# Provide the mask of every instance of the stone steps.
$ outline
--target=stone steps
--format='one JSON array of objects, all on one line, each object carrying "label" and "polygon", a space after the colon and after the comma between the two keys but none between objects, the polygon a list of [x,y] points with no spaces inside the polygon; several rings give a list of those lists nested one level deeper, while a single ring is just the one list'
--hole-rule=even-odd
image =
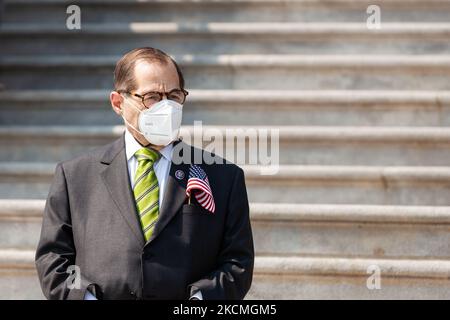
[{"label": "stone steps", "polygon": [[[250,0],[230,1],[222,0],[216,1],[205,0],[151,1],[114,1],[82,0],[76,2],[82,10],[83,22],[101,22],[119,21],[125,23],[139,21],[192,21],[202,23],[213,21],[234,21],[238,22],[257,21],[325,21],[353,21],[360,22],[367,20],[366,8],[374,2],[368,0],[360,1],[353,0],[301,1],[290,0],[284,1]],[[414,22],[429,21],[448,21],[450,6],[446,0],[428,0],[426,4],[418,0],[379,0],[375,3],[382,7],[382,19],[386,21],[410,21]],[[47,0],[18,0],[5,0],[6,8],[5,22],[43,22],[39,19],[45,11],[46,22],[59,23],[65,23],[65,9],[71,2]],[[122,14],[125,9],[127,14]]]},{"label": "stone steps", "polygon": [[[382,29],[368,29],[364,18],[354,23],[346,21],[341,23],[323,22],[288,22],[211,22],[203,23],[163,22],[141,23],[83,23],[81,30],[67,30],[65,24],[21,23],[3,23],[0,27],[0,39],[5,45],[2,49],[0,56],[21,54],[34,56],[57,55],[79,56],[84,55],[120,55],[132,48],[151,45],[174,55],[200,55],[205,53],[218,55],[223,54],[294,54],[313,55],[342,54],[368,54],[372,55],[395,54],[410,55],[427,54],[450,54],[450,45],[447,40],[450,33],[450,25],[447,18],[444,22],[397,22],[391,23],[384,20]],[[93,40],[88,47],[84,45],[89,39]],[[445,15],[450,15],[450,9]]]},{"label": "stone steps", "polygon": [[[322,203],[347,204],[398,205],[425,206],[448,206],[450,202],[448,195],[448,189],[450,185],[450,167],[385,167],[363,166],[321,166],[281,165],[275,175],[260,175],[266,169],[277,169],[258,166],[243,166],[246,176],[249,198],[250,202],[303,203],[318,204]],[[7,199],[25,198],[30,199],[39,199],[46,198],[55,168],[55,163],[21,162],[1,162],[0,167],[0,198]]]},{"label": "stone steps", "polygon": [[45,200],[15,199],[11,200],[0,199],[0,248],[11,248],[23,250],[26,249],[35,249],[38,243],[40,234],[40,230],[42,222],[42,216],[45,205]]},{"label": "stone steps", "polygon": [[[450,282],[449,278],[450,260],[405,260],[371,259],[325,258],[289,256],[285,257],[270,257],[258,257],[255,261],[255,272],[251,289],[246,298],[251,299],[387,299],[450,299]],[[381,290],[374,289],[370,290],[367,286],[368,279],[373,273],[371,265],[380,270]]]},{"label": "stone steps", "polygon": [[[301,91],[273,90],[269,91],[249,90],[195,90],[189,90],[188,99],[185,104],[183,119],[185,124],[192,124],[194,120],[200,120],[206,125],[270,125],[283,126],[289,125],[304,126],[450,126],[450,91]],[[0,91],[0,125],[28,125],[39,126],[43,125],[98,126],[122,124],[121,120],[111,109],[108,90],[84,90],[80,91],[62,90],[31,90],[27,91]]]},{"label": "stone steps", "polygon": [[[313,90],[362,90],[366,89],[393,90],[450,90],[450,56],[436,55],[406,56],[396,55],[371,56],[363,55],[332,55],[328,56],[286,55],[185,55],[176,57],[184,71],[190,88],[203,89],[228,89]],[[32,57],[0,57],[0,66],[3,70],[0,79],[6,89],[65,89],[112,88],[114,66],[119,56],[84,56],[80,57],[60,56]],[[283,79],[283,81],[274,81],[274,79]]]},{"label": "stone steps", "polygon": [[[183,136],[192,133],[192,120],[203,120],[205,130],[216,128],[220,132],[240,126],[244,129],[278,128],[280,135],[280,167],[275,175],[260,174],[268,167],[244,165],[250,203],[256,254],[254,282],[247,298],[262,299],[450,299],[450,201],[449,132],[450,80],[450,2],[446,0],[319,0],[158,0],[78,0],[82,13],[82,30],[68,31],[65,24],[67,0],[7,0],[0,28],[0,173],[0,299],[43,299],[34,267],[34,251],[40,230],[41,217],[56,163],[111,141],[123,132],[122,120],[112,112],[108,100],[115,61],[132,47],[152,45],[172,54],[182,67],[191,93],[185,109]],[[371,30],[366,27],[367,7],[373,4],[381,5],[382,29]],[[366,285],[372,265],[381,269],[381,290],[369,290]]]},{"label": "stone steps", "polygon": [[[356,257],[449,259],[450,255],[448,244],[450,240],[450,207],[347,205],[256,203],[251,203],[250,208],[256,255],[282,254],[287,255],[313,255],[325,257],[341,256]],[[45,200],[12,199],[8,200],[2,199],[0,203],[0,248],[35,249],[39,239]]]},{"label": "stone steps", "polygon": [[[303,165],[352,165],[423,166],[446,166],[450,158],[450,129],[443,127],[378,127],[284,126],[210,126],[202,125],[200,129],[190,126],[184,126],[181,131],[184,141],[190,144],[197,145],[196,141],[204,135],[205,139],[203,147],[207,147],[215,139],[207,138],[210,134],[217,136],[217,149],[213,151],[219,155],[226,155],[229,150],[236,150],[228,160],[240,164],[265,164],[264,157],[270,157],[273,163]],[[121,135],[124,130],[124,126],[0,126],[0,146],[4,152],[0,156],[0,161],[34,161],[55,162],[69,159],[89,150],[96,148],[113,141]],[[252,163],[248,153],[249,148],[259,148],[259,153]],[[264,142],[267,133],[272,135],[265,150],[260,143]],[[279,152],[279,157],[271,153],[272,143],[276,143],[278,134],[279,149],[274,145],[273,152]],[[264,137],[248,141],[249,137]],[[218,143],[223,136],[222,146]]]},{"label": "stone steps", "polygon": [[290,255],[310,255],[331,257],[336,256],[390,258],[431,258],[448,259],[450,252],[448,248],[450,225],[449,207],[347,205],[325,204],[253,203],[250,205],[255,246],[257,254],[269,255],[273,254]]},{"label": "stone steps", "polygon": [[26,250],[8,249],[0,248],[0,300],[30,300],[45,299],[45,298],[41,290],[34,262],[34,250]]},{"label": "stone steps", "polygon": [[[255,260],[254,278],[247,299],[420,299],[449,299],[450,285],[449,275],[450,261],[446,260],[410,259],[379,259],[343,258],[333,257],[329,258],[302,256],[257,256]],[[0,283],[2,284],[1,299],[43,299],[34,269],[34,252],[30,250],[4,250],[0,251]],[[368,289],[367,283],[369,278],[373,273],[372,268],[377,268],[381,276],[380,289]]]},{"label": "stone steps", "polygon": [[261,175],[262,168],[257,166],[248,166],[244,167],[248,189],[249,199],[254,202],[271,202],[284,203],[288,202],[305,203],[362,204],[395,205],[445,206],[449,205],[448,197],[449,179],[450,172],[448,167],[396,167],[352,166],[295,166],[284,165],[279,167],[277,175]]}]

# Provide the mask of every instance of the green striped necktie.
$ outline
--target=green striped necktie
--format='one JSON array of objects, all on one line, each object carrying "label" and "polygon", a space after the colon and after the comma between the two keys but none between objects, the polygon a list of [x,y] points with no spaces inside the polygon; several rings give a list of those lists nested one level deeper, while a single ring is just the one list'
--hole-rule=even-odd
[{"label": "green striped necktie", "polygon": [[153,166],[154,163],[159,159],[160,155],[157,151],[147,148],[141,148],[134,154],[138,161],[138,167],[135,175],[133,191],[136,203],[137,210],[140,218],[141,225],[146,242],[149,240],[153,232],[159,213],[159,187],[157,178]]}]

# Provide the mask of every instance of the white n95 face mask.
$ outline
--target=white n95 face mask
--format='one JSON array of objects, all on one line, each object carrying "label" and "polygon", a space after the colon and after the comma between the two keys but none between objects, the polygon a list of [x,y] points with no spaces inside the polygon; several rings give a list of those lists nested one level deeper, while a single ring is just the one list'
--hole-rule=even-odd
[{"label": "white n95 face mask", "polygon": [[166,146],[179,137],[179,130],[181,126],[183,105],[180,104],[172,100],[164,99],[153,105],[148,109],[140,110],[131,99],[125,99],[124,102],[129,101],[129,104],[140,112],[138,119],[139,130],[129,123],[122,114],[123,118],[127,124],[140,133],[152,144],[160,146]]}]

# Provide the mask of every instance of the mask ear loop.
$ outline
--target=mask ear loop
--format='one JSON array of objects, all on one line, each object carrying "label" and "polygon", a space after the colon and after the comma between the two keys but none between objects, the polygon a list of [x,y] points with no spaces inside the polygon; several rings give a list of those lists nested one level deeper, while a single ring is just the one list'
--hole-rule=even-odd
[{"label": "mask ear loop", "polygon": [[[124,102],[122,104],[121,112],[121,116],[126,123],[127,124],[131,127],[136,131],[142,135],[145,136],[144,133],[143,133],[139,130],[135,128],[132,124],[127,121],[123,113],[123,110],[122,110]],[[143,112],[133,104],[132,105],[133,107],[141,113]]]}]

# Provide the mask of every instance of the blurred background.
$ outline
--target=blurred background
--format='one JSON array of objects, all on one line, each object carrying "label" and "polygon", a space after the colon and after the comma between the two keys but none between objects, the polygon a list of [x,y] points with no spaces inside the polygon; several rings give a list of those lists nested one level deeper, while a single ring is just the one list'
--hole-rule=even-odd
[{"label": "blurred background", "polygon": [[[280,171],[274,176],[261,176],[257,165],[244,165],[249,196],[256,254],[254,280],[247,299],[450,299],[450,74],[450,0],[432,0],[144,0],[2,0],[0,7],[0,299],[43,299],[34,267],[34,252],[39,236],[42,213],[56,163],[116,139],[123,131],[122,122],[111,109],[108,96],[113,84],[113,68],[121,55],[135,47],[150,46],[166,51],[181,65],[190,94],[184,108],[184,123],[188,129],[195,120],[202,120],[204,126],[253,128],[261,126],[280,129]],[[67,29],[67,6],[77,4],[81,12],[81,29]],[[366,11],[370,5],[378,5],[381,24],[367,27],[376,11]]]}]

